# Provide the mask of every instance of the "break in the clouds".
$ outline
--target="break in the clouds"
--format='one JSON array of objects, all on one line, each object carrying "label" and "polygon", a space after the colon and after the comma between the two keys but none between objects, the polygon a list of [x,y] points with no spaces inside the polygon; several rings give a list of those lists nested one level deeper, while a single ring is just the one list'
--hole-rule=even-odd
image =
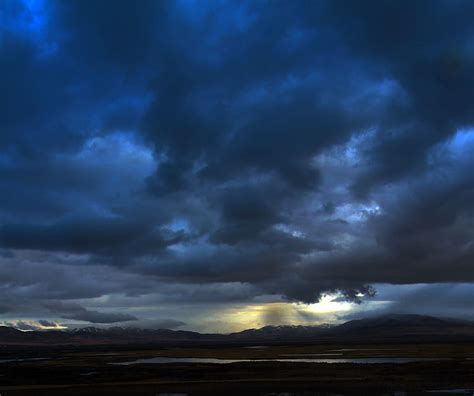
[{"label": "break in the clouds", "polygon": [[[222,330],[231,321],[244,326],[238,312],[259,313],[249,325],[273,323],[277,320],[303,323],[325,319],[307,310],[325,295],[335,296],[340,309],[367,312],[377,309],[408,310],[458,316],[472,315],[468,298],[473,283],[474,235],[474,26],[474,4],[469,1],[368,1],[363,3],[342,1],[208,2],[184,1],[5,1],[0,6],[0,307],[1,317],[24,326],[43,326],[37,320],[111,324],[116,323]],[[390,289],[387,301],[373,294]],[[449,309],[456,296],[465,303]]]}]

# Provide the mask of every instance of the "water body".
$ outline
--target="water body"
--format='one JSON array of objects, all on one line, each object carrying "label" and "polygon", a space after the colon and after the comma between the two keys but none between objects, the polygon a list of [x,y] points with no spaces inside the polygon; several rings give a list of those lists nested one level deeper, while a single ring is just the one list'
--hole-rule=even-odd
[{"label": "water body", "polygon": [[341,363],[364,364],[374,364],[393,363],[398,364],[414,362],[431,361],[444,359],[431,358],[387,357],[363,358],[311,358],[277,359],[228,359],[206,358],[176,357],[156,357],[152,358],[146,358],[138,359],[133,361],[125,362],[111,363],[117,365],[153,364],[189,363],[216,364],[225,364],[245,362],[276,362],[299,363],[325,363],[334,364]]},{"label": "water body", "polygon": [[290,354],[279,354],[279,356],[291,357],[304,356],[341,356],[344,354],[342,353],[294,353]]},{"label": "water body", "polygon": [[329,351],[333,351],[344,352],[357,351],[391,351],[396,350],[398,349],[390,348],[344,348],[340,349],[333,349]]}]

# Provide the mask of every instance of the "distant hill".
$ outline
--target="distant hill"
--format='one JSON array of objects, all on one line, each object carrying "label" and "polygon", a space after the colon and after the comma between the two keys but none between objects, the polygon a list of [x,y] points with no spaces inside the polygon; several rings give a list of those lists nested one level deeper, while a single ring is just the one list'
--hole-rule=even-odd
[{"label": "distant hill", "polygon": [[290,325],[268,326],[258,329],[250,329],[227,335],[228,339],[235,340],[272,341],[298,340],[305,339],[315,339],[328,333],[328,331],[332,326],[325,324],[324,325],[314,326],[306,326],[298,325],[294,326]]},{"label": "distant hill", "polygon": [[23,332],[9,327],[0,327],[0,345],[107,345],[118,344],[122,345],[145,344],[168,345],[221,345],[228,344],[251,345],[307,343],[381,343],[392,342],[396,343],[415,342],[443,342],[474,341],[474,322],[452,319],[447,319],[418,315],[387,315],[378,317],[349,321],[340,325],[300,326],[268,326],[258,329],[251,329],[240,332],[225,335],[221,334],[205,334],[189,331],[178,331],[163,329],[144,329],[123,327],[101,328],[90,327],[78,329]]},{"label": "distant hill", "polygon": [[410,342],[420,340],[432,341],[443,340],[450,341],[474,339],[474,322],[456,319],[450,319],[419,315],[402,315],[393,314],[372,318],[368,318],[349,321],[333,328],[330,334],[333,339],[370,341],[374,342],[381,341],[383,342],[402,341]]}]

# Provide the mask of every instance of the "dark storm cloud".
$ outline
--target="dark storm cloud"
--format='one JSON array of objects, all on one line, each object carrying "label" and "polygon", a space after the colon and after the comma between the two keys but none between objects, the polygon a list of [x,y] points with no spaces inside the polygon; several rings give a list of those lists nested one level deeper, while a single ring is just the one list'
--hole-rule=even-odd
[{"label": "dark storm cloud", "polygon": [[263,231],[273,224],[279,221],[280,214],[272,207],[272,202],[264,191],[256,191],[249,188],[239,188],[235,189],[230,189],[216,199],[216,206],[221,206],[220,210],[221,214],[220,225],[219,229],[211,236],[211,240],[220,243],[225,243],[232,244],[244,240],[252,240],[258,238]]},{"label": "dark storm cloud", "polygon": [[[364,3],[283,1],[269,3],[120,1],[16,2],[2,2],[3,17],[0,39],[0,87],[5,94],[0,100],[0,225],[1,295],[10,296],[7,305],[25,310],[33,297],[40,302],[81,299],[121,293],[139,298],[173,286],[179,293],[168,293],[171,302],[197,295],[208,301],[214,287],[225,285],[218,297],[223,301],[272,295],[296,301],[315,302],[323,292],[340,292],[344,299],[359,301],[362,295],[373,295],[372,283],[402,284],[456,282],[473,282],[473,201],[474,102],[472,2],[431,1],[406,2],[370,1]],[[103,312],[81,308],[62,317],[107,323],[135,318]],[[18,275],[7,268],[13,262],[34,272]],[[60,275],[64,283],[55,288],[43,273]],[[84,268],[84,283],[76,277],[78,269]],[[107,283],[102,271],[110,271]]]},{"label": "dark storm cloud", "polygon": [[61,318],[75,320],[84,321],[92,323],[116,323],[121,322],[134,321],[138,319],[134,316],[129,314],[117,313],[106,313],[87,310],[83,310],[85,311],[69,314],[62,314]]},{"label": "dark storm cloud", "polygon": [[138,320],[135,316],[126,313],[104,312],[100,312],[87,309],[75,303],[49,302],[43,305],[52,313],[59,315],[61,318],[66,319],[84,321],[92,323],[106,323],[106,324]]},{"label": "dark storm cloud", "polygon": [[183,237],[178,233],[165,233],[150,229],[151,225],[115,218],[83,218],[68,220],[60,223],[44,225],[30,224],[5,224],[0,230],[0,237],[4,246],[15,249],[51,250],[112,255],[127,254],[128,249],[139,250],[143,253],[158,252],[168,246],[182,241]]},{"label": "dark storm cloud", "polygon": [[367,2],[366,7],[336,3],[337,20],[343,23],[342,30],[346,32],[351,49],[365,57],[369,67],[375,63],[384,72],[398,82],[407,96],[408,103],[397,106],[380,120],[381,130],[372,146],[368,150],[371,168],[367,175],[355,183],[356,191],[362,192],[381,182],[397,180],[406,174],[426,167],[426,156],[429,149],[453,133],[459,128],[472,125],[473,76],[474,59],[470,43],[473,32],[468,20],[474,11],[472,3],[435,2],[421,1],[406,7],[390,2],[375,2]]},{"label": "dark storm cloud", "polygon": [[161,2],[146,0],[133,4],[126,0],[113,1],[106,1],[92,5],[79,1],[67,2],[55,1],[50,4],[52,16],[57,24],[56,28],[62,32],[65,45],[74,55],[85,57],[87,63],[91,62],[96,67],[107,67],[114,65],[118,68],[123,68],[132,73],[138,68],[145,66],[153,43],[159,39],[156,34],[157,25],[162,23],[162,6]]},{"label": "dark storm cloud", "polygon": [[48,327],[58,327],[59,325],[58,323],[46,320],[38,320],[38,322],[41,326]]},{"label": "dark storm cloud", "polygon": [[[416,173],[414,177],[405,180],[406,185],[395,190],[397,196],[389,189],[385,196],[379,196],[379,202],[385,209],[385,213],[372,218],[369,223],[370,229],[376,236],[377,244],[373,246],[353,249],[346,255],[344,253],[321,260],[316,268],[309,263],[304,269],[305,277],[316,282],[327,281],[342,282],[397,283],[401,284],[474,281],[473,275],[470,269],[474,254],[472,242],[474,235],[472,231],[473,217],[473,177],[469,170],[473,165],[471,153],[472,146],[464,147],[466,137],[461,134],[436,150],[430,171],[424,174]],[[441,157],[442,164],[437,163],[436,157]]]}]

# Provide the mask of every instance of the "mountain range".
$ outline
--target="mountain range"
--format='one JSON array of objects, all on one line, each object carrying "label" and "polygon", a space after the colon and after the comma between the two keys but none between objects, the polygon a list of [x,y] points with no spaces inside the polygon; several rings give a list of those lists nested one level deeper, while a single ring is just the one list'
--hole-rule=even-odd
[{"label": "mountain range", "polygon": [[10,327],[0,326],[0,345],[122,345],[145,344],[168,345],[207,345],[216,344],[251,345],[309,343],[368,343],[437,342],[474,341],[474,322],[456,319],[449,319],[418,315],[392,315],[355,320],[338,325],[300,326],[268,326],[257,329],[251,329],[229,334],[206,334],[190,331],[159,329],[146,329],[123,327],[101,328],[90,327],[66,330],[21,331]]}]

